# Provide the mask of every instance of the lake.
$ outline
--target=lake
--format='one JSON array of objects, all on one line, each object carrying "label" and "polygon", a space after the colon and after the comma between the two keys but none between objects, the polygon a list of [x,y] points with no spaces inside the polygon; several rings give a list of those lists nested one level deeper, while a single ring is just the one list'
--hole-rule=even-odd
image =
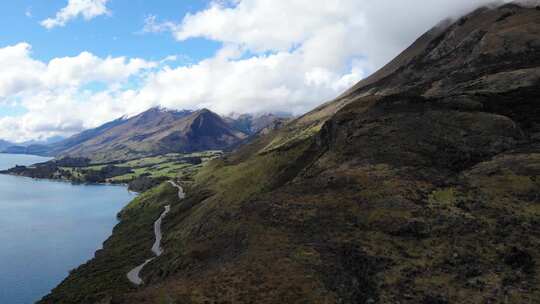
[{"label": "lake", "polygon": [[[116,214],[134,197],[125,187],[94,185],[73,185],[69,183],[0,175],[0,303],[19,304],[33,303],[45,295],[65,278],[70,270],[92,258],[95,252],[110,235],[113,227],[117,224]],[[38,156],[0,154],[0,170],[19,165],[26,165],[49,160]]]}]

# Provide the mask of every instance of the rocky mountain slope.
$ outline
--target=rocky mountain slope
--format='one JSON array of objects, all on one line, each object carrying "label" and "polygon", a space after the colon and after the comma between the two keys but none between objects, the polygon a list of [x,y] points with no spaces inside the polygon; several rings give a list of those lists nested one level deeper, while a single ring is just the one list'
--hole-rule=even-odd
[{"label": "rocky mountain slope", "polygon": [[153,108],[133,117],[114,120],[96,128],[87,130],[63,140],[55,141],[51,143],[32,142],[18,145],[6,142],[0,142],[0,151],[8,153],[31,154],[60,157],[77,157],[88,158],[95,162],[106,162],[117,161],[170,153],[189,153],[208,150],[223,150],[234,146],[246,140],[248,136],[255,134],[269,126],[287,121],[285,117],[272,114],[258,115],[243,114],[235,118],[222,117],[206,109],[195,111],[176,111],[158,108]]},{"label": "rocky mountain slope", "polygon": [[5,141],[0,140],[0,153],[26,154],[42,155],[46,155],[49,150],[49,146],[60,142],[66,139],[60,136],[52,136],[54,137],[47,138],[43,140],[31,140],[20,143],[13,143]]},{"label": "rocky mountain slope", "polygon": [[245,114],[239,115],[235,117],[226,117],[225,120],[232,126],[236,129],[242,131],[243,133],[253,135],[270,126],[277,124],[282,124],[292,119],[292,115],[286,114],[278,114],[269,113],[265,114],[256,115],[252,114]]},{"label": "rocky mountain slope", "polygon": [[63,148],[55,154],[61,156],[86,157],[96,161],[107,161],[134,158],[175,152],[188,153],[198,151],[223,149],[243,139],[246,135],[232,128],[217,114],[205,109],[194,112],[185,111],[181,112],[153,108],[134,117],[113,122],[98,134],[75,145],[67,148]]},{"label": "rocky mountain slope", "polygon": [[[204,167],[186,187],[187,199],[178,201],[174,187],[164,184],[140,196],[120,214],[121,222],[95,258],[76,270],[40,303],[448,303],[540,303],[540,15],[540,7],[505,6],[479,9],[453,23],[447,22],[430,31],[386,67],[335,100],[273,131],[265,132],[235,152]],[[152,225],[165,205],[173,206],[163,225],[163,255],[146,266],[142,274],[145,285],[139,288],[131,286],[124,275],[151,255]]]},{"label": "rocky mountain slope", "polygon": [[243,140],[247,135],[237,130],[224,121],[220,116],[206,109],[195,111],[176,111],[157,108],[153,108],[131,118],[121,118],[105,124],[97,128],[84,131],[67,139],[51,145],[34,145],[22,148],[13,147],[8,150],[14,153],[30,153],[42,155],[53,156],[60,158],[65,157],[87,158],[96,163],[103,163],[144,157],[169,153],[190,153],[198,151],[225,149]]}]

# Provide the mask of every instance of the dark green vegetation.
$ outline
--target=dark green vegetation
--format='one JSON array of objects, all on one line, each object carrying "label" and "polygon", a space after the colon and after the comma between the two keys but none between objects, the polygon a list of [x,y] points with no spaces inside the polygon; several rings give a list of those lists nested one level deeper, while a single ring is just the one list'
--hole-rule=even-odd
[{"label": "dark green vegetation", "polygon": [[[177,189],[165,183],[161,186],[148,191],[138,197],[127,206],[118,216],[122,223],[114,229],[113,236],[104,243],[104,249],[96,252],[93,260],[71,271],[69,277],[62,283],[69,288],[58,291],[57,295],[44,298],[45,302],[62,303],[53,299],[58,297],[68,299],[67,303],[96,303],[104,297],[107,301],[107,295],[102,292],[112,288],[120,290],[129,290],[130,286],[125,274],[136,264],[140,261],[152,257],[152,254],[146,245],[154,242],[153,230],[147,228],[153,226],[153,222],[163,211],[163,207],[168,204],[178,203]],[[110,253],[119,258],[110,259]],[[77,299],[72,298],[75,294]]]},{"label": "dark green vegetation", "polygon": [[143,192],[160,184],[161,182],[176,178],[187,181],[200,169],[205,162],[221,156],[223,152],[217,151],[206,151],[188,154],[180,154],[174,153],[128,161],[122,161],[100,164],[91,163],[91,159],[67,157],[26,167],[18,166],[0,173],[31,177],[32,178],[56,179],[78,183],[101,183],[128,184],[131,191]]},{"label": "dark green vegetation", "polygon": [[[486,303],[539,303],[540,297],[540,10],[506,5],[496,9],[480,9],[454,23],[439,27],[426,34],[390,64],[337,99],[275,130],[261,134],[230,155],[210,162],[199,171],[187,188],[187,199],[177,203],[173,187],[165,184],[141,196],[123,212],[122,221],[97,257],[77,270],[40,303]],[[164,204],[172,202],[172,210],[164,222],[164,254],[146,267],[142,274],[146,285],[139,289],[128,285],[125,273],[150,255],[152,224]]]}]

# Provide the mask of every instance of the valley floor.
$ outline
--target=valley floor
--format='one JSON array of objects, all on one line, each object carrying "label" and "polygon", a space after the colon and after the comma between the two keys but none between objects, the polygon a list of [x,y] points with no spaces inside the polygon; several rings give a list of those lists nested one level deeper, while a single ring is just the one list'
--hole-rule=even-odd
[{"label": "valley floor", "polygon": [[38,178],[63,180],[77,183],[95,183],[124,184],[128,185],[130,190],[137,192],[143,192],[158,185],[162,182],[172,178],[189,179],[205,163],[222,155],[222,151],[207,151],[195,153],[185,154],[175,153],[124,161],[101,164],[92,163],[89,159],[68,157],[30,166],[17,166],[2,173]]}]

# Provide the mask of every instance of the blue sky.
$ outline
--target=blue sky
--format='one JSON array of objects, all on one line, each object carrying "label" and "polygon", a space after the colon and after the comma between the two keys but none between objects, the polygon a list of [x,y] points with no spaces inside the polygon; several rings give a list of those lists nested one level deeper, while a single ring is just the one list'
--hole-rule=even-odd
[{"label": "blue sky", "polygon": [[156,106],[179,110],[207,108],[221,114],[283,112],[301,114],[337,96],[390,60],[426,31],[446,17],[456,17],[493,0],[410,0],[406,1],[382,0],[333,0],[329,1],[295,0],[19,0],[0,3],[0,134],[0,138],[18,142],[55,136],[68,136],[125,115],[134,115]]},{"label": "blue sky", "polygon": [[83,18],[74,19],[64,27],[59,27],[49,30],[40,25],[40,21],[52,16],[62,8],[66,6],[66,0],[19,0],[3,2],[0,21],[0,45],[10,45],[25,41],[32,45],[34,57],[46,61],[56,57],[71,56],[87,51],[102,57],[113,56],[141,57],[150,60],[154,60],[176,54],[186,56],[195,62],[213,55],[221,44],[205,39],[192,39],[179,43],[165,33],[157,34],[142,33],[145,18],[150,15],[156,15],[163,19],[180,21],[186,13],[193,13],[208,7],[209,1],[203,0],[186,1],[174,0],[160,0],[156,1],[138,0],[117,0],[108,2],[108,6],[112,14],[108,16],[100,16],[86,22]]}]

